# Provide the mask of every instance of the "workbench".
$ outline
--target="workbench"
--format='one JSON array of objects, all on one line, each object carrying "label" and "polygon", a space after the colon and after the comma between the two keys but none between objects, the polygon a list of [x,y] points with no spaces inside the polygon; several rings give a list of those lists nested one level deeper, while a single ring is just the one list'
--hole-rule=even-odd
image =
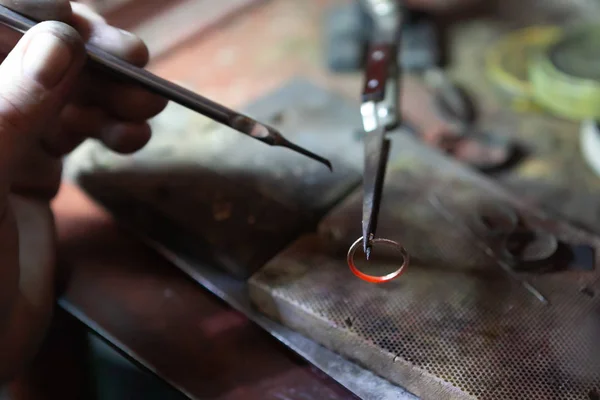
[{"label": "workbench", "polygon": [[[247,319],[217,300],[159,256],[117,228],[113,220],[76,187],[65,183],[54,204],[59,233],[64,282],[59,304],[61,309],[131,359],[189,397],[220,400],[250,399],[352,399],[350,393],[297,358]],[[325,72],[321,42],[321,22],[325,9],[336,2],[327,0],[313,1],[276,0],[262,3],[203,38],[192,38],[154,61],[150,68],[156,73],[232,107],[242,106],[297,75],[302,75],[349,98],[357,99],[362,84],[360,74],[335,75]],[[504,23],[484,19],[464,20],[450,29],[451,75],[477,97],[486,126],[517,141],[529,150],[529,156],[515,168],[494,174],[502,184],[545,209],[593,230],[600,225],[600,214],[597,202],[600,192],[600,179],[591,173],[579,156],[578,124],[539,114],[517,116],[505,107],[482,70],[484,48],[503,33],[526,22]],[[403,105],[407,118],[419,119],[419,104]],[[53,381],[59,388],[70,384],[70,379],[59,376]],[[414,78],[408,77],[405,85],[408,95]]]}]

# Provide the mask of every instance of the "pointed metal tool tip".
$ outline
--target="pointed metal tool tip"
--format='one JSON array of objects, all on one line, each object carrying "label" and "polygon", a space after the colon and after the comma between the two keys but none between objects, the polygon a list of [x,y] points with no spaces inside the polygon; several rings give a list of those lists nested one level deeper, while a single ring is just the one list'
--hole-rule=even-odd
[{"label": "pointed metal tool tip", "polygon": [[298,146],[294,146],[294,150],[308,157],[325,165],[332,173],[333,171],[333,167],[330,161],[307,150]]},{"label": "pointed metal tool tip", "polygon": [[367,262],[368,261],[370,260],[372,248],[370,247],[371,246],[367,247],[365,252],[366,258]]},{"label": "pointed metal tool tip", "polygon": [[286,141],[282,144],[286,147],[301,154],[321,163],[328,167],[328,168],[333,173],[333,166],[329,160],[314,153],[289,141],[285,140]]}]

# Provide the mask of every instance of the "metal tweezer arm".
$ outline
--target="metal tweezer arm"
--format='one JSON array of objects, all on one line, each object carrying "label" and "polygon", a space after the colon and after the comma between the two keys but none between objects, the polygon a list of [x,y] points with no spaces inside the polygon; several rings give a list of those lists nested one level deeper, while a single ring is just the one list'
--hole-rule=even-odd
[{"label": "metal tweezer arm", "polygon": [[[363,248],[367,259],[370,259],[371,244],[376,232],[378,215],[383,187],[385,171],[388,157],[389,143],[385,136],[387,132],[386,126],[381,121],[381,114],[385,107],[381,108],[381,104],[371,93],[368,87],[370,81],[374,87],[376,81],[385,86],[386,80],[385,75],[373,74],[380,71],[374,71],[367,65],[366,82],[367,90],[365,90],[364,101],[361,106],[361,111],[365,133],[364,141],[363,216],[362,222]],[[373,59],[386,53],[385,50],[374,47],[369,52],[369,58]]]},{"label": "metal tweezer arm", "polygon": [[[399,70],[397,57],[399,44],[400,14],[393,1],[382,2],[374,1],[370,5],[376,23],[374,37],[368,49],[362,98],[361,113],[365,132],[364,147],[365,151],[363,213],[362,227],[363,247],[367,260],[370,258],[372,242],[375,237],[378,217],[389,150],[389,142],[386,135],[389,130],[395,128],[399,122],[398,100],[399,96]],[[390,8],[383,10],[381,6],[382,3]]]},{"label": "metal tweezer arm", "polygon": [[[274,128],[258,122],[250,118],[157,76],[144,69],[132,65],[88,43],[86,46],[88,61],[91,67],[111,73],[116,77],[139,85],[147,90],[199,113],[211,119],[236,130],[269,145],[285,147],[325,164],[328,168],[332,169],[331,163],[326,159],[311,152],[287,140]],[[38,23],[3,6],[0,6],[0,23],[23,34]]]}]

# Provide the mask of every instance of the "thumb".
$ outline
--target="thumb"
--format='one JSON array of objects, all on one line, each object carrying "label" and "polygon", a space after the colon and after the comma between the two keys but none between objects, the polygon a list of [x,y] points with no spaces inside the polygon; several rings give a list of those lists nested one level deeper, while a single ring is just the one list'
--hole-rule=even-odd
[{"label": "thumb", "polygon": [[85,61],[85,54],[83,42],[76,30],[65,24],[58,22],[43,22],[31,29],[25,34],[0,66],[0,199],[4,199],[9,190],[14,174],[16,166],[33,146],[38,143],[44,130],[50,129],[50,124],[57,123],[58,114],[67,101],[71,90]]}]

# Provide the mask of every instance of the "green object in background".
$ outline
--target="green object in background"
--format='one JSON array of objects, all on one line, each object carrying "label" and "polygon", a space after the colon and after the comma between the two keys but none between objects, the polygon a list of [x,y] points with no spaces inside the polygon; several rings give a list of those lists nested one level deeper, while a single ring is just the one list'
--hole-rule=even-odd
[{"label": "green object in background", "polygon": [[534,58],[550,44],[556,41],[562,35],[562,29],[556,26],[532,26],[509,34],[498,41],[486,55],[486,68],[488,77],[509,101],[513,110],[520,112],[540,110],[535,101],[534,89],[529,79],[529,70],[530,62]]},{"label": "green object in background", "polygon": [[547,46],[533,58],[529,67],[529,79],[533,87],[533,92],[536,102],[553,114],[569,119],[579,121],[587,119],[600,120],[600,24],[574,26]]}]

